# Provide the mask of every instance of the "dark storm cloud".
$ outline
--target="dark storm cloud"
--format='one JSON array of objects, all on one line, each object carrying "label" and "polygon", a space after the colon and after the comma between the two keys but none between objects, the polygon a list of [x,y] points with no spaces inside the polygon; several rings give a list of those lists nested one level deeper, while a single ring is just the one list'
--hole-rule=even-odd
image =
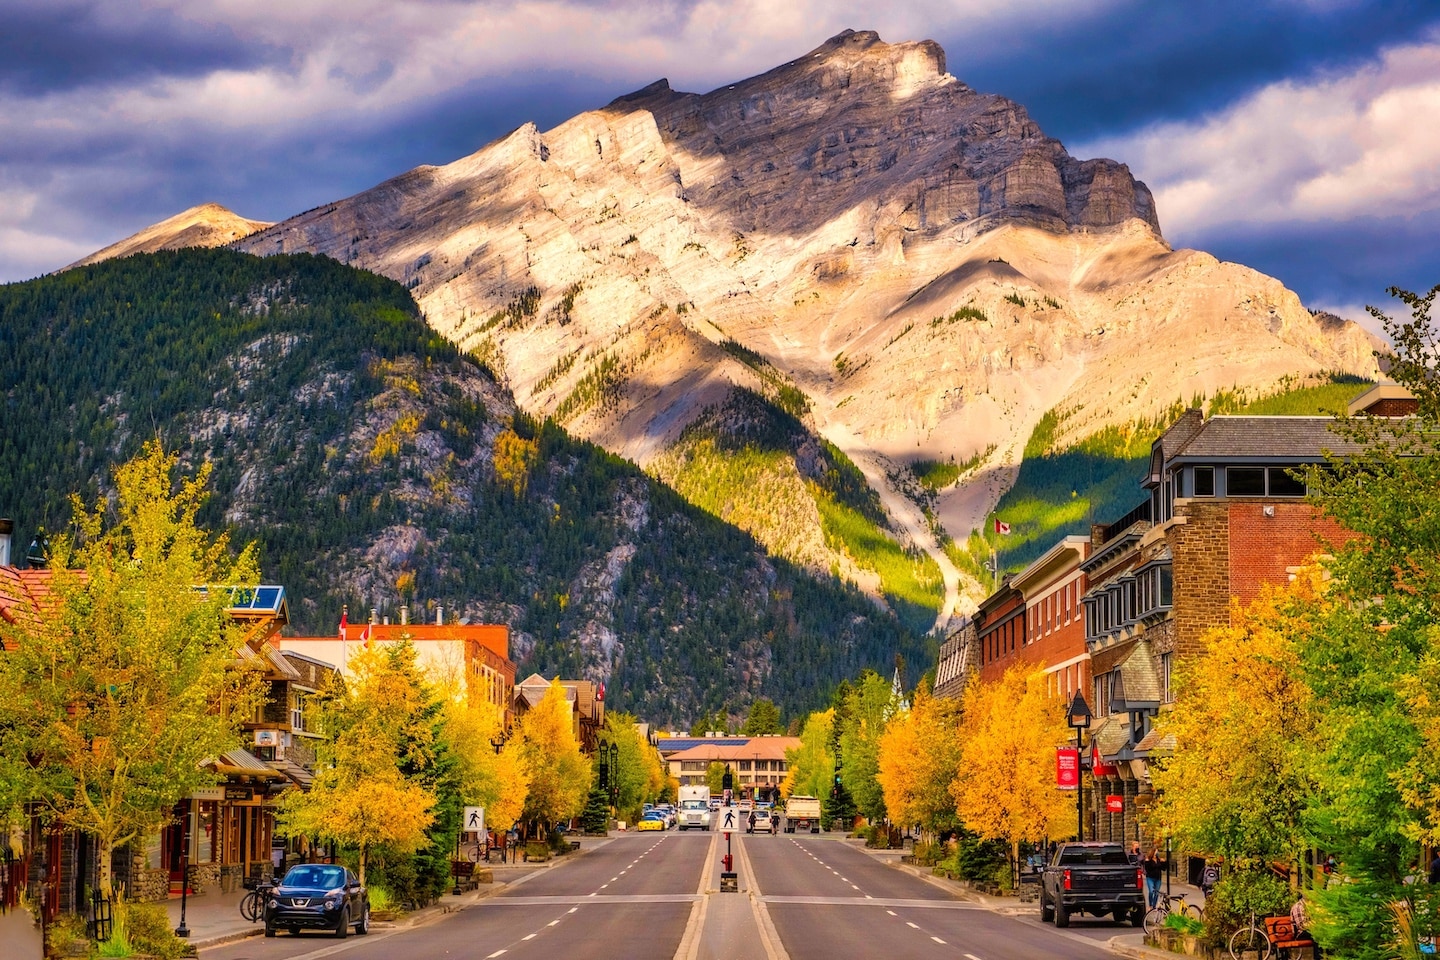
[{"label": "dark storm cloud", "polygon": [[1213,0],[1203,3],[1155,3],[1150,0],[1131,0],[1083,20],[1052,26],[1037,22],[1014,34],[985,38],[942,35],[936,38],[947,49],[949,72],[982,91],[1001,94],[1024,105],[1046,133],[1066,141],[1110,135],[1157,121],[1181,119],[1214,111],[1262,86],[1285,79],[1346,70],[1373,58],[1381,47],[1413,42],[1440,21],[1440,5],[1430,0],[1405,0],[1324,5],[1256,0]]},{"label": "dark storm cloud", "polygon": [[151,77],[197,77],[218,69],[243,69],[287,63],[290,51],[263,43],[240,40],[227,25],[187,21],[166,10],[140,9],[131,4],[106,4],[96,0],[15,5],[0,14],[0,90],[29,97],[99,85],[142,82]]},{"label": "dark storm cloud", "polygon": [[1241,263],[1277,278],[1299,294],[1308,307],[1372,304],[1388,311],[1395,303],[1385,292],[1390,285],[1422,293],[1440,282],[1440,218],[1359,217],[1343,221],[1286,222],[1261,225],[1227,224],[1225,230],[1184,238],[1185,245],[1201,248],[1222,259]]}]

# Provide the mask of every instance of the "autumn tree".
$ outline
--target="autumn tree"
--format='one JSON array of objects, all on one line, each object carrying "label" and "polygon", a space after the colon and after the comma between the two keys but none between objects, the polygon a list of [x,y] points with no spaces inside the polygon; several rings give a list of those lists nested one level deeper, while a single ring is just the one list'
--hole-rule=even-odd
[{"label": "autumn tree", "polygon": [[1404,877],[1417,864],[1421,842],[1440,840],[1440,762],[1435,761],[1434,694],[1440,650],[1434,615],[1440,604],[1440,485],[1440,382],[1436,375],[1440,337],[1431,314],[1439,286],[1422,295],[1392,288],[1391,292],[1411,314],[1408,319],[1396,320],[1373,308],[1396,350],[1388,373],[1419,401],[1415,417],[1342,417],[1335,430],[1360,449],[1306,473],[1313,502],[1355,536],[1330,547],[1333,604],[1299,652],[1301,675],[1313,693],[1320,735],[1313,766],[1317,786],[1307,818],[1316,844],[1337,856],[1343,881],[1316,891],[1316,937],[1328,954],[1371,960],[1392,956],[1393,916],[1386,905],[1411,893]]},{"label": "autumn tree", "polygon": [[787,770],[786,776],[781,785],[781,792],[784,797],[797,796],[825,797],[833,784],[835,757],[832,746],[835,713],[833,709],[810,713],[800,733],[801,745],[785,750]]},{"label": "autumn tree", "polygon": [[961,703],[966,722],[966,738],[961,745],[959,774],[950,788],[960,820],[983,839],[1003,840],[1009,846],[1012,863],[1018,861],[1020,843],[1062,839],[1072,834],[1073,797],[1055,788],[1055,749],[1066,742],[1070,732],[1064,720],[1065,703],[1047,692],[1044,667],[1016,664],[995,682],[970,681]]},{"label": "autumn tree", "polygon": [[896,715],[887,726],[879,744],[878,777],[891,820],[903,824],[918,824],[927,831],[936,832],[952,829],[958,825],[955,801],[950,790],[960,765],[960,703],[954,700],[934,697],[923,681],[914,693],[909,711]]},{"label": "autumn tree", "polygon": [[410,854],[430,843],[426,830],[435,822],[436,791],[419,772],[430,769],[440,745],[428,706],[434,702],[430,691],[417,679],[413,646],[405,643],[362,648],[349,659],[350,678],[333,684],[324,703],[324,724],[333,739],[323,748],[314,781],[307,792],[292,791],[282,797],[280,825],[289,832],[318,836],[356,850],[362,884],[372,855],[379,851]]},{"label": "autumn tree", "polygon": [[879,770],[879,741],[896,706],[891,684],[874,671],[866,670],[846,696],[846,707],[839,731],[839,749],[841,761],[841,782],[852,798],[858,811],[873,823],[886,817],[884,794],[877,777]]},{"label": "autumn tree", "polygon": [[233,556],[224,536],[212,537],[195,524],[211,471],[206,464],[189,480],[179,475],[177,458],[150,441],[138,457],[116,470],[113,504],[100,500],[91,510],[76,496],[71,534],[52,541],[50,591],[41,608],[20,608],[13,622],[0,619],[0,755],[0,803],[34,803],[52,825],[89,834],[96,839],[99,889],[112,892],[111,861],[117,848],[155,833],[169,818],[176,803],[215,778],[201,769],[201,763],[239,745],[238,723],[253,710],[259,690],[252,673],[236,669],[243,640],[241,629],[225,613],[234,600],[229,588],[254,585],[259,577],[251,547]]},{"label": "autumn tree", "polygon": [[1310,568],[1286,589],[1266,588],[1250,606],[1233,603],[1229,625],[1212,628],[1201,637],[1201,653],[1178,663],[1175,673],[1175,704],[1157,719],[1157,733],[1173,743],[1172,755],[1151,763],[1151,779],[1159,798],[1152,810],[1153,819],[1185,848],[1221,857],[1234,869],[1259,868],[1272,861],[1294,862],[1311,843],[1304,820],[1316,787],[1310,768],[1317,745],[1317,703],[1300,675],[1299,650],[1327,609],[1318,568]]},{"label": "autumn tree", "polygon": [[528,768],[524,764],[518,740],[507,740],[498,751],[493,747],[504,735],[504,720],[501,710],[481,693],[479,683],[471,683],[471,690],[462,695],[446,697],[443,732],[457,763],[456,778],[462,805],[484,806],[487,826],[501,830],[507,829],[519,819],[523,810],[530,779]]},{"label": "autumn tree", "polygon": [[582,754],[574,730],[572,711],[564,686],[557,680],[551,683],[543,698],[517,721],[515,735],[523,761],[530,774],[530,785],[521,817],[531,824],[548,827],[576,816],[583,810],[592,775],[590,761]]}]

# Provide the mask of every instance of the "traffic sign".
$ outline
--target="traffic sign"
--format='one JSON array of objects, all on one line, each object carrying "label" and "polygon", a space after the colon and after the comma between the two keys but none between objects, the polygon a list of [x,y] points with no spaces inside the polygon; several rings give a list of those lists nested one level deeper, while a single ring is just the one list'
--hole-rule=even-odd
[{"label": "traffic sign", "polygon": [[477,833],[482,835],[486,833],[484,808],[480,806],[466,806],[464,810],[463,831]]}]

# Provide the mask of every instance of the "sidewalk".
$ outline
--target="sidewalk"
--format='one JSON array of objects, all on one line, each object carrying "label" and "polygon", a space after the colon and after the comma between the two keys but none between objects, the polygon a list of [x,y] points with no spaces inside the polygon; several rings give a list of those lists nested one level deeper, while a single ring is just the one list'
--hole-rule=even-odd
[{"label": "sidewalk", "polygon": [[[264,934],[264,923],[246,921],[239,913],[239,904],[245,890],[224,894],[214,891],[187,897],[185,903],[185,919],[189,932],[188,941],[199,949]],[[430,906],[407,913],[396,921],[374,921],[374,929],[379,930],[422,924],[496,894],[527,877],[583,854],[608,839],[596,837],[583,839],[581,848],[573,853],[541,863],[479,865],[491,869],[494,883],[477,885],[475,889],[456,896],[448,891]],[[179,927],[182,903],[178,897],[164,903],[173,929]]]},{"label": "sidewalk", "polygon": [[[900,862],[901,851],[868,849],[861,841],[846,840],[858,849],[874,858],[919,877],[949,892],[996,914],[1015,917],[1039,917],[1039,901],[1021,903],[1016,897],[999,897],[982,894],[972,889],[967,882],[951,880],[934,875],[930,868],[917,866]],[[1126,931],[1103,941],[1095,941],[1116,954],[1141,960],[1173,960],[1175,954],[1145,945],[1143,931],[1130,927],[1116,927]],[[1168,891],[1173,895],[1184,895],[1187,900],[1203,907],[1205,899],[1200,888],[1172,880]]]}]

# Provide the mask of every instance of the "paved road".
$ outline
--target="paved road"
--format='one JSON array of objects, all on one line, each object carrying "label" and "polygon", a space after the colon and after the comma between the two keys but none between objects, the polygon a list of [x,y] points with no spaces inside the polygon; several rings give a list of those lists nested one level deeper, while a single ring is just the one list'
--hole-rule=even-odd
[{"label": "paved road", "polygon": [[739,894],[719,893],[720,856],[726,847],[721,834],[671,832],[621,835],[561,864],[529,874],[503,892],[422,926],[378,930],[340,942],[319,934],[255,938],[202,951],[202,960],[316,960],[332,956],[346,960],[551,960],[820,960],[884,956],[889,960],[1029,960],[1040,956],[1096,960],[1112,956],[1092,937],[1120,930],[1061,932],[1035,922],[996,915],[915,876],[882,863],[849,844],[830,838],[784,835],[731,838],[741,885]]},{"label": "paved road", "polygon": [[962,957],[971,960],[1031,960],[1038,957],[1066,957],[1081,960],[1097,960],[1113,956],[1090,938],[1062,933],[1040,925],[995,914],[956,898],[923,879],[886,865],[847,843],[805,835],[746,839],[746,851],[763,904],[791,960],[822,960],[883,955],[894,960]]}]

